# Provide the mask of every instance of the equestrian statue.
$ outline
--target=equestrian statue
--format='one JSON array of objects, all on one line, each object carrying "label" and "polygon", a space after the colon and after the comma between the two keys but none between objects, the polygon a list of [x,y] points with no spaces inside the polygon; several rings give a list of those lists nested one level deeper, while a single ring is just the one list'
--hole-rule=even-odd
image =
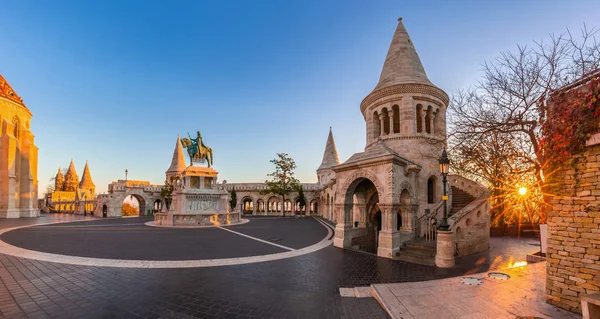
[{"label": "equestrian statue", "polygon": [[189,138],[183,138],[181,141],[183,147],[187,149],[188,154],[190,158],[190,165],[193,165],[194,162],[203,163],[206,161],[209,169],[213,163],[213,150],[205,145],[204,145],[200,131],[197,131],[197,138],[192,138],[188,132]]}]

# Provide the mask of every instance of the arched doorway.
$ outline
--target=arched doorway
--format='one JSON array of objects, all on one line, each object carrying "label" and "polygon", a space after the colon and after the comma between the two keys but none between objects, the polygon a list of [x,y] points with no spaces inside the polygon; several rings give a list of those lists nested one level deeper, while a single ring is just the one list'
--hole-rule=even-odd
[{"label": "arched doorway", "polygon": [[382,214],[379,205],[379,193],[374,183],[368,178],[361,177],[352,182],[346,191],[344,210],[344,216],[340,216],[345,224],[355,225],[354,214],[356,207],[358,211],[356,223],[364,223],[366,229],[361,233],[357,234],[351,241],[351,246],[357,246],[362,250],[373,253],[377,253],[379,232],[382,228]]},{"label": "arched doorway", "polygon": [[258,199],[257,202],[257,212],[263,213],[266,212],[265,208],[265,204],[263,200],[262,199]]},{"label": "arched doorway", "polygon": [[102,217],[105,218],[107,217],[107,209],[108,209],[106,204],[104,204],[102,208]]},{"label": "arched doorway", "polygon": [[249,197],[244,197],[242,200],[242,213],[245,214],[251,214],[253,213],[254,205],[253,200]]},{"label": "arched doorway", "polygon": [[142,196],[134,194],[132,194],[125,197],[122,204],[122,216],[141,216],[145,215],[145,202]]},{"label": "arched doorway", "polygon": [[160,199],[156,199],[154,202],[153,209],[153,213],[160,212],[162,211],[162,205],[163,205],[161,200]]}]

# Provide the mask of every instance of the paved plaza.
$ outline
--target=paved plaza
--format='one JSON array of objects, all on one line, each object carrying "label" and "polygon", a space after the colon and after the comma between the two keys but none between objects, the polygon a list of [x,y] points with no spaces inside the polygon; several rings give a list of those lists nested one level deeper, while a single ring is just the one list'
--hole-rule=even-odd
[{"label": "paved plaza", "polygon": [[[0,220],[2,251],[8,254],[0,254],[0,315],[5,318],[310,318],[387,318],[387,314],[374,298],[341,297],[340,288],[368,287],[372,284],[428,281],[505,267],[517,260],[524,260],[526,253],[536,249],[535,240],[493,239],[491,251],[458,260],[458,266],[449,270],[381,258],[366,253],[334,248],[331,244],[332,230],[320,220],[311,217],[299,218],[255,217],[245,224],[220,228],[172,229],[147,226],[148,218],[96,219],[54,214],[34,219]],[[227,266],[210,267],[164,268],[160,262],[154,265],[148,261],[167,262],[188,262],[202,260],[218,260],[223,258],[241,262]],[[89,266],[78,264],[82,259],[88,262],[101,259],[113,261],[110,267]],[[43,261],[46,255],[64,256],[60,263]],[[267,261],[259,259],[287,253],[298,254]],[[27,258],[12,256],[23,252],[27,251]],[[138,266],[123,266],[125,262],[134,263]]]}]

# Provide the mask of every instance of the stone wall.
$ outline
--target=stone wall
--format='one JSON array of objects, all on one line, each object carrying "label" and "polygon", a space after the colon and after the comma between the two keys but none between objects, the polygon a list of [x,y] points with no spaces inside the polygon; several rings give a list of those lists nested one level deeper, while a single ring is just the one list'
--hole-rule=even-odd
[{"label": "stone wall", "polygon": [[548,220],[547,281],[546,286],[547,302],[562,308],[580,313],[580,299],[582,295],[593,293],[600,291],[600,144],[589,143],[585,152],[572,158],[572,161],[566,161],[562,168],[548,179],[552,188],[550,192],[558,196],[550,197],[547,201],[552,207],[548,214]]}]

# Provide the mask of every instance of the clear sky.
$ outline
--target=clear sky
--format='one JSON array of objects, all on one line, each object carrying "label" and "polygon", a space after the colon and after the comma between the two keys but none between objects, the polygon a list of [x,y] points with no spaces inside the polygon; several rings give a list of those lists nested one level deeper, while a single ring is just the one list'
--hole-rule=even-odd
[{"label": "clear sky", "polygon": [[272,170],[271,160],[281,151],[294,157],[298,167],[296,173],[302,182],[316,182],[315,171],[321,161],[329,128],[332,125],[341,162],[363,149],[365,142],[365,124],[359,109],[360,102],[376,85],[398,17],[402,16],[431,81],[450,94],[457,89],[474,83],[481,75],[481,63],[497,56],[502,51],[569,29],[577,31],[584,25],[600,27],[600,1],[527,1],[366,1],[362,0],[298,1],[54,1],[0,0],[1,11],[0,71],[34,114],[31,124],[39,151],[39,177],[40,197],[59,167],[66,168],[73,158],[80,178],[87,159],[98,191],[103,193],[111,181],[124,178],[126,168],[130,178],[162,183],[171,159],[177,136],[201,130],[206,144],[215,150],[215,166],[220,178],[233,182],[262,182]]}]

